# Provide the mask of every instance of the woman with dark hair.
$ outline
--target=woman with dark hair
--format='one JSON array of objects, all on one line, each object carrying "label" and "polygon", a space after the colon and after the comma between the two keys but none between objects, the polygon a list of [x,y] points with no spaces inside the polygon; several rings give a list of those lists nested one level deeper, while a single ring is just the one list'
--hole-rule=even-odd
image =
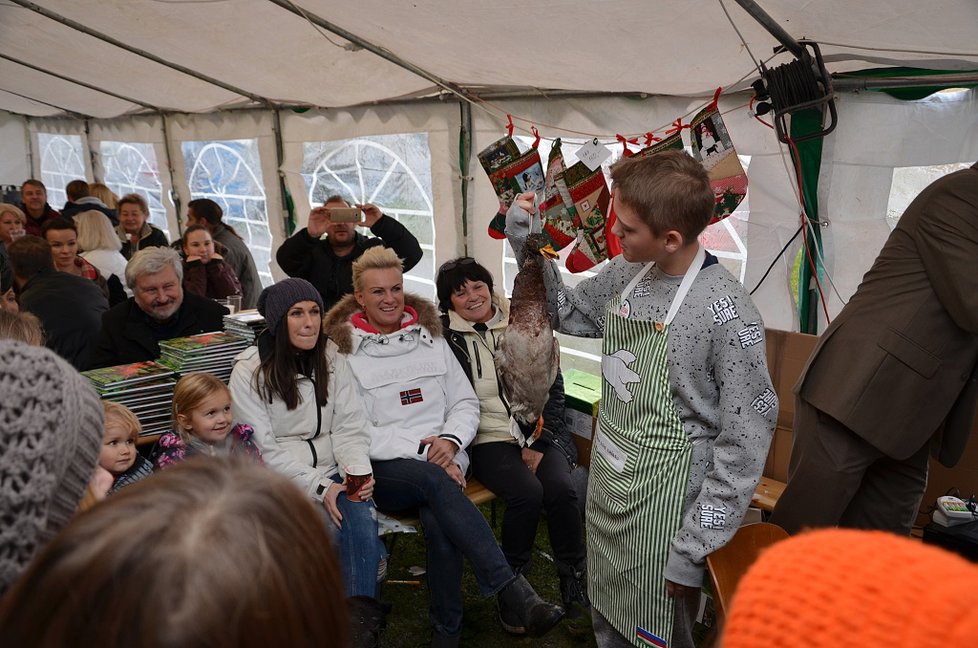
[{"label": "woman with dark hair", "polygon": [[329,538],[307,500],[286,480],[261,466],[223,459],[195,459],[132,485],[75,518],[38,557],[0,606],[0,633],[6,646],[234,646],[243,648],[273,646],[348,646],[349,628],[336,561],[331,552],[321,550]]},{"label": "woman with dark hair", "polygon": [[45,222],[42,228],[43,237],[50,245],[56,269],[60,272],[65,272],[91,280],[95,283],[111,305],[123,302],[127,299],[121,280],[117,277],[110,283],[94,265],[79,255],[78,232],[77,227],[72,220],[61,217],[57,217]]},{"label": "woman with dark hair", "polygon": [[[267,466],[289,478],[310,498],[337,540],[347,596],[377,598],[379,577],[386,567],[384,546],[380,540],[371,498],[375,484],[372,478],[354,493],[347,487],[346,470],[356,465],[370,471],[368,428],[346,359],[338,354],[322,332],[322,300],[317,290],[306,280],[291,278],[265,288],[258,300],[257,309],[265,318],[268,329],[258,337],[258,343],[237,356],[230,380],[234,420],[249,423]],[[379,626],[366,631],[379,633]]]},{"label": "woman with dark hair", "polygon": [[186,230],[182,239],[182,251],[184,275],[183,282],[184,289],[195,294],[213,299],[223,299],[229,296],[242,294],[241,286],[237,277],[222,255],[226,249],[213,240],[208,230],[202,225],[192,225]]},{"label": "woman with dark hair", "polygon": [[511,415],[494,362],[497,346],[509,323],[509,300],[494,292],[491,272],[470,257],[463,257],[444,263],[437,273],[436,285],[444,336],[473,386],[480,403],[479,428],[470,447],[473,475],[507,504],[502,524],[502,549],[511,567],[518,573],[528,569],[541,512],[545,511],[551,544],[555,554],[563,605],[570,614],[575,603],[588,610],[585,549],[581,511],[570,474],[578,455],[564,421],[564,392],[562,375],[558,372],[543,412],[543,427],[539,438],[532,440],[532,431],[523,431]]},{"label": "woman with dark hair", "polygon": [[215,201],[208,199],[195,199],[188,202],[187,219],[187,226],[201,225],[209,231],[213,239],[225,247],[224,259],[240,282],[243,293],[242,302],[242,309],[255,308],[262,286],[254,260],[246,244],[238,233],[228,224],[223,221],[223,210]]}]

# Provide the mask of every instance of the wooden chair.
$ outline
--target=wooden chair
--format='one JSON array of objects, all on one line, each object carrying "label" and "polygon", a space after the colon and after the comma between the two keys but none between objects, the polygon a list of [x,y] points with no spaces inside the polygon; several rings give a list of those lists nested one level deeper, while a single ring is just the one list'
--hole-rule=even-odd
[{"label": "wooden chair", "polygon": [[727,613],[739,581],[765,548],[777,542],[788,538],[788,534],[781,527],[768,523],[757,523],[744,526],[739,529],[729,543],[707,556],[707,563],[712,583],[718,615],[718,619]]}]

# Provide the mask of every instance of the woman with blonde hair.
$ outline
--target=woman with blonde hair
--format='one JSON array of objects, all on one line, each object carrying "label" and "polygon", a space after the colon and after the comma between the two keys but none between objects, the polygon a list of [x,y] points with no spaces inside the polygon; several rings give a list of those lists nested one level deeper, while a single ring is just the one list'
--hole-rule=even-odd
[{"label": "woman with blonde hair", "polygon": [[362,402],[370,437],[370,458],[376,483],[374,496],[378,509],[393,512],[416,509],[424,527],[428,556],[428,580],[431,597],[429,616],[433,624],[432,647],[447,648],[459,646],[462,620],[461,587],[463,557],[469,560],[482,596],[497,596],[501,624],[508,632],[539,636],[549,631],[564,615],[560,607],[544,602],[525,579],[511,568],[484,517],[463,492],[468,461],[465,449],[475,436],[479,422],[479,401],[462,368],[443,337],[439,315],[429,300],[403,292],[402,262],[393,250],[381,246],[368,249],[352,264],[354,293],[345,297],[327,314],[323,329],[349,362],[353,385]]},{"label": "woman with blonde hair", "polygon": [[10,245],[14,240],[25,234],[25,226],[26,216],[20,208],[14,205],[6,203],[0,203],[0,254],[2,254],[5,247]]},{"label": "woman with blonde hair", "polygon": [[34,314],[27,312],[13,312],[0,308],[0,339],[18,340],[33,346],[44,346],[45,338],[42,326],[39,319]]},{"label": "woman with blonde hair", "polygon": [[115,211],[117,208],[119,197],[106,185],[102,183],[89,183],[89,191],[92,196],[98,199],[111,210]]},{"label": "woman with blonde hair", "polygon": [[347,646],[350,631],[337,562],[333,553],[324,549],[329,542],[325,529],[303,494],[279,474],[248,462],[219,459],[190,461],[135,484],[77,516],[39,556],[0,606],[0,633],[6,646],[130,646],[202,648],[206,646],[264,647],[269,646]]},{"label": "woman with blonde hair", "polygon": [[117,209],[119,224],[116,228],[116,232],[122,243],[121,253],[126,259],[130,259],[136,252],[147,247],[168,247],[169,243],[163,231],[151,225],[148,221],[150,210],[144,197],[138,194],[133,193],[124,195],[118,202]]},{"label": "woman with blonde hair", "polygon": [[[127,297],[132,296],[131,290],[124,283],[125,271],[127,260],[120,252],[122,245],[110,220],[101,211],[89,210],[79,213],[74,219],[77,232],[77,245],[81,251],[79,255],[98,269],[106,279],[111,291],[114,286],[113,276]],[[110,301],[110,305],[115,305],[116,301]]]}]

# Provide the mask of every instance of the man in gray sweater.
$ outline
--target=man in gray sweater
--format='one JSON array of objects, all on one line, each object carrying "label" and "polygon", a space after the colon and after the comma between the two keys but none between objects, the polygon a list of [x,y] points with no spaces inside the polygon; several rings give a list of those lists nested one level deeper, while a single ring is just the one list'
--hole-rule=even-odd
[{"label": "man in gray sweater", "polygon": [[[621,241],[623,254],[572,290],[565,290],[555,265],[547,273],[548,292],[560,332],[603,339],[602,392],[598,429],[595,435],[587,507],[588,564],[595,635],[599,646],[646,645],[692,646],[691,626],[697,610],[705,557],[728,542],[739,526],[762,470],[777,417],[778,402],[766,365],[763,323],[746,290],[696,240],[713,214],[714,197],[706,170],[683,151],[624,159],[612,168],[616,222],[613,231]],[[522,252],[529,212],[535,212],[532,194],[522,194],[508,213],[506,230],[514,250]]]}]

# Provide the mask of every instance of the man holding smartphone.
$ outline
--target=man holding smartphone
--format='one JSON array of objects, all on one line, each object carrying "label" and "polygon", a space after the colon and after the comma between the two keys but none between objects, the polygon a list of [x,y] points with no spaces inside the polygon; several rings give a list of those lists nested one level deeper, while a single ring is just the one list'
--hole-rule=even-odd
[{"label": "man holding smartphone", "polygon": [[[402,260],[404,272],[410,271],[420,260],[423,253],[418,241],[412,233],[395,219],[385,215],[373,204],[356,204],[353,208],[340,195],[333,195],[326,200],[323,206],[312,209],[309,215],[307,227],[300,230],[282,244],[276,254],[277,263],[289,276],[307,279],[320,293],[327,311],[345,295],[353,292],[352,275],[352,264],[369,248],[381,245],[392,248]],[[366,236],[356,231],[357,227],[367,227],[374,236]],[[355,215],[351,210],[360,212]]]}]

